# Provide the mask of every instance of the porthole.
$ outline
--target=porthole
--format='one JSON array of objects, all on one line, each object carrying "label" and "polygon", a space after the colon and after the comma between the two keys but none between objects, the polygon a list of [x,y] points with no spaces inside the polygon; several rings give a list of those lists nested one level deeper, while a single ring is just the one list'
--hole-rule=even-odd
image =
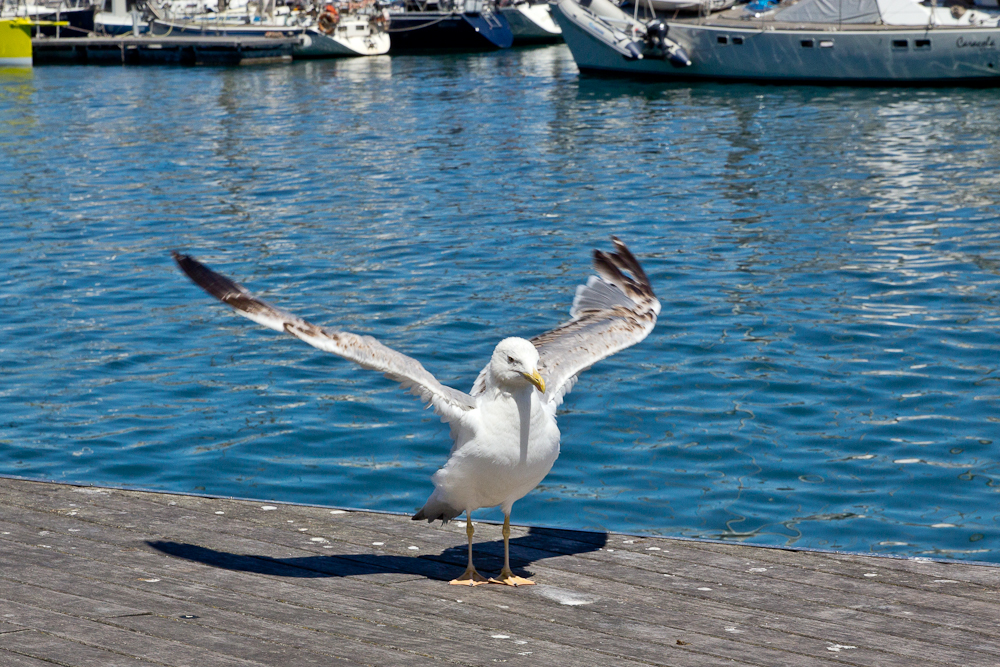
[{"label": "porthole", "polygon": [[728,36],[717,36],[717,43],[722,45],[726,45],[729,41]]},{"label": "porthole", "polygon": [[804,48],[813,48],[814,46],[814,40],[812,39],[804,39],[806,40],[801,40],[801,46]]}]

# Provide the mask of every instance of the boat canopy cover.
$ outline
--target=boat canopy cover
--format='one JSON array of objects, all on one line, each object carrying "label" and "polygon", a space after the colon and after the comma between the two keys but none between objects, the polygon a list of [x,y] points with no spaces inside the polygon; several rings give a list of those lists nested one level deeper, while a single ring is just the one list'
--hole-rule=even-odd
[{"label": "boat canopy cover", "polygon": [[773,19],[778,21],[802,23],[886,24],[891,25],[927,25],[930,18],[930,11],[913,0],[800,0],[793,4],[777,9]]},{"label": "boat canopy cover", "polygon": [[780,8],[773,17],[777,21],[812,23],[880,23],[880,16],[877,0],[801,0],[789,6]]}]

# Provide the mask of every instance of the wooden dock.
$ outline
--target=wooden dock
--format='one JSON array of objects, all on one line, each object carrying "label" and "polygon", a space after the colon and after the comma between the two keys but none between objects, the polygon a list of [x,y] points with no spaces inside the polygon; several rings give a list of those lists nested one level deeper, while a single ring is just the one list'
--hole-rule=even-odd
[{"label": "wooden dock", "polygon": [[287,37],[276,33],[274,37],[252,36],[151,36],[147,35],[133,36],[62,38],[39,37],[32,39],[33,63],[137,64],[218,65],[248,65],[292,62],[293,46],[299,43],[301,37]]},{"label": "wooden dock", "polygon": [[[997,666],[1000,659],[1000,568],[984,565],[784,550],[707,542],[515,527],[512,533],[512,564],[517,574],[531,574],[538,586],[515,588],[496,585],[461,587],[446,584],[465,566],[464,524],[433,526],[402,516],[326,508],[86,487],[0,478],[0,664],[12,667],[154,665],[186,666],[425,665],[562,665],[602,667],[640,665],[878,666],[897,665]],[[500,569],[502,545],[499,526],[478,523],[475,552],[479,569],[489,575]]]}]

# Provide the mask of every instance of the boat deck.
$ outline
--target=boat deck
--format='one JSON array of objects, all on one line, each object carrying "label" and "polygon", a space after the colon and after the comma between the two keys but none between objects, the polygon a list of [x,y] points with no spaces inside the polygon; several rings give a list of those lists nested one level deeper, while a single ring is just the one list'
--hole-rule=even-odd
[{"label": "boat deck", "polygon": [[[995,666],[1000,663],[1000,568],[987,565],[787,550],[709,542],[513,527],[512,560],[516,572],[532,576],[538,585],[516,589],[497,585],[461,587],[446,584],[465,564],[464,524],[432,525],[403,516],[317,507],[86,487],[0,478],[0,664],[13,666],[220,665],[486,665],[500,662],[527,665],[759,665],[767,667],[925,665]],[[479,570],[492,575],[501,566],[502,544],[498,525],[477,524],[475,553]]]},{"label": "boat deck", "polygon": [[[781,21],[775,20],[773,14],[765,14],[755,17],[747,13],[744,5],[740,5],[702,16],[688,12],[657,12],[658,18],[673,23],[726,28],[760,32],[765,31],[806,31],[829,32],[908,32],[919,31],[933,34],[945,31],[965,31],[972,30],[983,31],[1000,30],[996,25],[946,25],[937,24],[930,27],[922,25],[895,25],[876,23],[834,23],[826,22],[818,23]],[[992,12],[976,6],[975,11],[996,16],[997,12]],[[639,17],[641,21],[650,20],[640,8]]]}]

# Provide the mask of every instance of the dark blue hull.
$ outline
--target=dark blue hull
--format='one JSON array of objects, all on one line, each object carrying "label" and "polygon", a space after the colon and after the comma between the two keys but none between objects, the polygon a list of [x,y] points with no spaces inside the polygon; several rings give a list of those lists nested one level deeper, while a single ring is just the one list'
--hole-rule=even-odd
[{"label": "dark blue hull", "polygon": [[509,23],[502,15],[489,11],[479,12],[411,12],[392,14],[388,31],[390,35],[390,52],[409,51],[477,51],[509,48],[513,42],[513,35]]},{"label": "dark blue hull", "polygon": [[74,8],[62,9],[58,14],[54,11],[48,15],[38,17],[47,21],[65,21],[70,24],[66,26],[42,26],[37,28],[38,34],[54,38],[57,34],[61,37],[85,37],[95,29],[94,15],[96,10],[89,6],[85,8]]}]

